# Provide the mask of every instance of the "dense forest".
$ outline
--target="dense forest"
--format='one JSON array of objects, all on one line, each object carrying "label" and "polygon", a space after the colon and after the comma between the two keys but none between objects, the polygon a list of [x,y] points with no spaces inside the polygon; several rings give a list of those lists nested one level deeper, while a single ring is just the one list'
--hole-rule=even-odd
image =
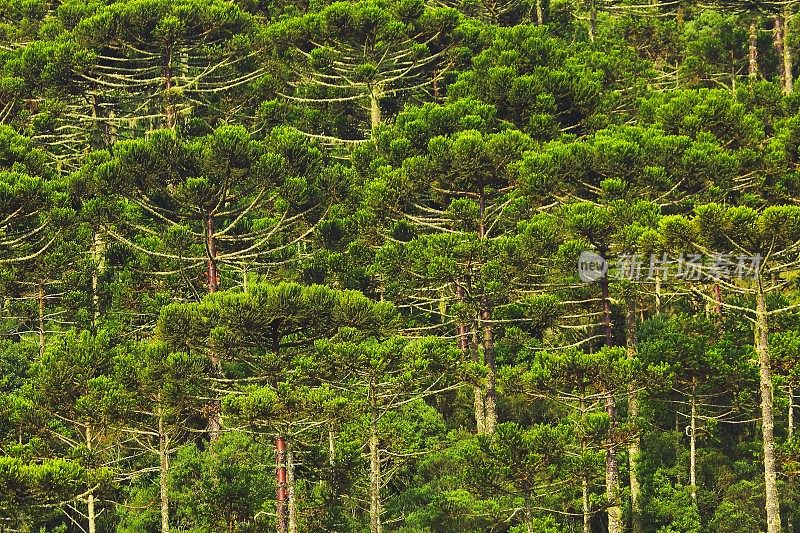
[{"label": "dense forest", "polygon": [[0,533],[155,532],[751,533],[800,531],[800,434],[793,404],[800,389],[800,98],[793,86],[800,69],[800,1],[793,0],[313,0],[0,0]]}]

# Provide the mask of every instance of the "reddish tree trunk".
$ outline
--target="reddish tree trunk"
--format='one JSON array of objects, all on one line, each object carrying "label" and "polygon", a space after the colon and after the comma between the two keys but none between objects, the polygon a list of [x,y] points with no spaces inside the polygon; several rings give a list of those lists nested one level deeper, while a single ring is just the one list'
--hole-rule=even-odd
[{"label": "reddish tree trunk", "polygon": [[613,334],[611,316],[610,298],[609,289],[609,280],[604,276],[600,280],[602,307],[602,318],[604,342],[606,346],[613,346]]},{"label": "reddish tree trunk", "polygon": [[277,533],[288,533],[287,480],[286,457],[286,444],[283,436],[278,436],[276,440],[276,497]]},{"label": "reddish tree trunk", "polygon": [[[205,221],[205,230],[207,254],[207,269],[206,273],[207,290],[209,294],[219,291],[219,275],[216,262],[215,222],[212,214],[207,214]],[[218,439],[222,429],[222,425],[221,404],[219,400],[213,400],[207,405],[208,417],[208,428],[212,442]],[[214,376],[221,376],[221,359],[212,348],[210,355],[211,371]]]}]

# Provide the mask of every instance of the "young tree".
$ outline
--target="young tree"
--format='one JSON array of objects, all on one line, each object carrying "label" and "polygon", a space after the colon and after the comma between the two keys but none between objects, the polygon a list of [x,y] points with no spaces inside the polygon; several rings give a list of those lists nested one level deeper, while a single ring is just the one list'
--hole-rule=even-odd
[{"label": "young tree", "polygon": [[676,417],[680,418],[683,431],[689,438],[689,487],[692,503],[697,508],[699,487],[697,449],[699,439],[714,432],[714,428],[722,424],[742,423],[750,418],[753,406],[748,403],[749,395],[748,386],[755,377],[748,362],[745,358],[749,356],[748,351],[737,350],[729,338],[712,340],[722,332],[713,317],[692,318],[685,316],[669,316],[661,315],[650,320],[642,328],[642,341],[638,347],[642,364],[657,370],[662,391],[676,403]]},{"label": "young tree", "polygon": [[591,521],[593,513],[590,495],[591,480],[596,477],[601,455],[605,463],[606,487],[605,505],[608,516],[608,530],[623,531],[618,471],[609,468],[609,463],[616,460],[616,448],[625,441],[623,430],[618,425],[615,412],[608,409],[608,394],[616,395],[627,389],[627,385],[635,380],[637,369],[637,362],[628,358],[624,349],[604,347],[596,353],[586,353],[574,348],[561,351],[543,351],[536,354],[528,369],[523,367],[509,371],[507,388],[527,397],[528,401],[553,402],[557,412],[563,412],[568,417],[577,441],[571,444],[576,481],[580,481],[582,525],[584,532],[591,531]]},{"label": "young tree", "polygon": [[[401,407],[458,386],[448,383],[448,371],[452,371],[457,362],[457,351],[438,339],[424,338],[409,342],[401,338],[365,337],[356,331],[349,335],[345,331],[341,341],[318,341],[317,347],[321,359],[328,368],[323,379],[331,382],[331,387],[345,391],[345,396],[358,402],[360,413],[366,413],[368,432],[367,446],[369,451],[369,499],[370,533],[382,532],[383,499],[381,495],[389,477],[385,472],[389,459],[382,454],[380,428],[380,420]],[[403,450],[387,450],[387,455],[403,454]]]},{"label": "young tree", "polygon": [[169,481],[171,457],[175,451],[193,438],[187,438],[200,411],[199,400],[203,392],[202,383],[205,360],[201,354],[173,353],[161,342],[151,341],[120,348],[114,360],[114,378],[121,383],[132,400],[122,407],[118,423],[123,433],[132,436],[134,443],[130,448],[134,450],[139,448],[158,457],[158,472],[160,527],[161,533],[168,533],[170,529]]},{"label": "young tree", "polygon": [[[112,363],[112,348],[108,333],[102,331],[92,336],[88,331],[78,332],[73,331],[65,337],[64,342],[49,347],[42,358],[33,365],[30,371],[30,383],[27,392],[31,407],[27,423],[28,439],[39,438],[47,443],[46,450],[52,458],[78,457],[81,465],[86,471],[89,487],[76,491],[77,497],[65,503],[67,518],[76,522],[85,518],[88,533],[95,533],[101,528],[100,509],[105,506],[99,496],[116,478],[121,439],[112,422],[119,407],[125,401],[123,389],[109,377]],[[85,513],[78,510],[75,501],[85,505]]]}]

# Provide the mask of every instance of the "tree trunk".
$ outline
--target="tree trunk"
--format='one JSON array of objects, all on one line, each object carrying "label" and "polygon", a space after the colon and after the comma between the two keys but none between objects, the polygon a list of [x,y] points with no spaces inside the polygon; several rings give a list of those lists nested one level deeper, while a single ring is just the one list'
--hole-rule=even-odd
[{"label": "tree trunk", "polygon": [[95,502],[95,498],[93,492],[89,492],[87,496],[87,511],[88,529],[88,533],[96,533],[96,519]]},{"label": "tree trunk", "polygon": [[294,456],[291,442],[287,442],[286,450],[287,470],[287,486],[288,508],[288,533],[297,533],[298,529],[297,520],[297,505],[295,493],[295,479]]},{"label": "tree trunk", "polygon": [[762,433],[764,456],[765,492],[767,523],[767,533],[781,533],[781,525],[778,490],[777,489],[774,431],[773,402],[773,396],[771,376],[771,364],[768,346],[768,313],[760,274],[756,282],[756,326],[758,334],[756,349],[758,355],[761,399]]},{"label": "tree trunk", "polygon": [[213,293],[218,291],[220,287],[220,283],[219,274],[217,266],[217,256],[215,230],[215,220],[213,215],[209,213],[205,218],[205,232],[207,260],[207,289],[208,293]]},{"label": "tree trunk", "polygon": [[93,314],[93,326],[98,327],[101,312],[100,307],[99,278],[105,270],[105,240],[102,233],[96,230],[93,234],[93,239],[91,248],[92,258],[92,292]]},{"label": "tree trunk", "polygon": [[609,281],[607,277],[603,276],[599,280],[601,291],[602,317],[603,331],[604,341],[605,345],[611,347],[613,344],[613,333],[611,317],[611,312],[609,288]]},{"label": "tree trunk", "polygon": [[582,506],[583,528],[583,533],[591,533],[591,517],[589,493],[588,480],[583,476],[582,483]]},{"label": "tree trunk", "polygon": [[697,414],[696,399],[696,377],[693,377],[692,383],[690,403],[690,424],[689,428],[690,446],[690,482],[691,498],[696,508],[697,506],[697,492],[696,469],[696,418]]},{"label": "tree trunk", "polygon": [[329,462],[330,466],[334,466],[336,460],[335,441],[335,437],[333,429],[329,427],[328,432]]},{"label": "tree trunk", "polygon": [[793,438],[795,426],[794,421],[794,405],[793,401],[794,397],[793,388],[791,380],[788,385],[788,434],[788,438]]},{"label": "tree trunk", "polygon": [[[95,498],[93,490],[89,490],[87,497],[87,509],[88,533],[96,533],[96,521]],[[90,427],[87,424],[86,431],[86,443],[87,449],[91,454],[92,446],[92,435]]]},{"label": "tree trunk", "polygon": [[791,49],[789,36],[790,24],[790,20],[792,16],[791,9],[791,4],[787,3],[784,8],[782,20],[783,26],[783,52],[782,56],[783,66],[783,70],[785,75],[783,88],[785,94],[791,94],[793,90],[793,66]]},{"label": "tree trunk", "polygon": [[[474,414],[476,425],[476,431],[479,435],[485,432],[485,415],[483,398],[484,394],[483,389],[480,385],[473,385],[473,402]],[[477,363],[477,352],[471,353],[471,346],[467,324],[460,324],[457,326],[458,338],[458,343],[462,356],[465,361],[471,357]],[[458,303],[463,304],[464,300],[464,289],[459,283],[456,288],[456,298]],[[473,349],[478,343],[472,343]]]},{"label": "tree trunk", "polygon": [[371,126],[372,130],[376,129],[380,125],[382,120],[380,102],[380,96],[377,91],[374,87],[370,87],[370,93],[369,97],[370,101],[370,114]]},{"label": "tree trunk", "polygon": [[[610,420],[610,433],[606,447],[605,471],[606,485],[606,493],[609,503],[607,511],[608,519],[608,533],[623,533],[622,512],[620,504],[619,468],[614,434],[617,424],[616,402],[612,391],[608,391],[605,400],[605,408]],[[609,287],[609,279],[605,276],[599,279],[601,290],[603,328],[605,345],[609,347],[613,345],[613,333],[612,329]],[[604,250],[601,255],[606,255]]]},{"label": "tree trunk", "polygon": [[159,407],[158,425],[159,435],[159,458],[160,462],[159,475],[160,501],[161,525],[161,533],[169,533],[169,493],[168,486],[169,464],[169,440],[165,431],[163,416]]},{"label": "tree trunk", "polygon": [[605,468],[606,486],[606,493],[609,504],[607,511],[608,519],[608,533],[623,533],[622,511],[620,501],[619,465],[614,440],[614,432],[616,428],[616,422],[617,418],[615,401],[613,393],[609,393],[605,401],[606,411],[611,421],[610,435],[606,450]]},{"label": "tree trunk", "polygon": [[[217,292],[220,288],[219,279],[219,274],[217,266],[217,254],[215,234],[215,220],[212,214],[208,213],[205,217],[205,242],[207,258],[207,290],[209,294]],[[221,402],[218,400],[211,400],[207,406],[208,414],[208,421],[207,426],[211,442],[216,442],[219,438],[223,426],[221,408]],[[221,359],[212,348],[210,354],[211,371],[213,376],[218,377],[222,376]]]},{"label": "tree trunk", "polygon": [[751,21],[749,28],[749,53],[748,74],[750,78],[755,78],[758,74],[757,40],[758,30],[755,15]]},{"label": "tree trunk", "polygon": [[286,464],[286,444],[283,436],[278,436],[276,440],[276,521],[278,533],[288,533],[287,491]]},{"label": "tree trunk", "polygon": [[654,294],[655,300],[654,304],[655,306],[655,314],[659,315],[661,311],[661,277],[656,275],[655,280]]},{"label": "tree trunk", "polygon": [[595,0],[590,0],[589,25],[589,38],[591,42],[594,42],[596,38],[596,30],[597,14],[597,10]]},{"label": "tree trunk", "polygon": [[784,46],[785,46],[783,33],[784,27],[782,16],[780,14],[776,14],[773,19],[773,45],[779,59],[777,67],[779,77],[781,81],[781,85],[784,92],[787,83],[784,59]]},{"label": "tree trunk", "polygon": [[39,358],[43,357],[46,345],[45,330],[45,296],[44,285],[40,282],[37,287],[37,296],[38,322],[37,326],[38,332],[38,338]]},{"label": "tree trunk", "polygon": [[[496,367],[494,347],[494,334],[492,321],[492,306],[488,295],[484,295],[481,301],[480,320],[483,336],[482,343],[484,355],[484,362],[488,370],[487,377],[486,393],[484,397],[485,429],[486,434],[493,434],[497,424],[496,401]],[[480,239],[487,239],[486,218],[486,196],[483,184],[481,183],[479,201],[479,220],[478,235]]]},{"label": "tree trunk", "polygon": [[[628,392],[629,419],[634,428],[635,434],[628,445],[629,473],[632,517],[631,524],[633,533],[641,533],[642,529],[641,518],[641,486],[638,476],[638,461],[641,450],[638,423],[639,410],[638,397],[635,384],[630,384]],[[626,313],[626,351],[629,359],[637,358],[636,339],[636,305],[635,294],[628,297]]]},{"label": "tree trunk", "polygon": [[369,440],[370,464],[370,533],[381,533],[381,501],[380,497],[381,483],[381,473],[378,432],[377,428],[378,420],[377,395],[375,379],[373,376],[370,385],[370,417]]},{"label": "tree trunk", "polygon": [[481,311],[481,322],[483,330],[483,339],[484,361],[488,370],[486,393],[484,400],[485,420],[485,432],[488,434],[493,434],[496,428],[497,422],[496,401],[496,366],[494,350],[494,333],[491,321],[491,310],[487,301]]},{"label": "tree trunk", "polygon": [[[788,385],[788,420],[787,424],[788,428],[787,431],[788,439],[791,440],[794,435],[795,426],[794,419],[794,405],[793,401],[794,397],[793,390],[793,386],[790,379]],[[791,505],[787,514],[787,533],[793,533],[794,529],[793,522],[793,517],[794,509]],[[794,485],[795,478],[794,474],[789,474],[789,482],[790,486]]]},{"label": "tree trunk", "polygon": [[[591,510],[588,479],[585,474],[582,477],[582,507],[583,529],[583,533],[591,533]],[[579,405],[580,418],[582,426],[586,424],[586,409],[585,390],[582,390]],[[580,435],[581,454],[585,453],[587,445],[585,433],[581,430]]]},{"label": "tree trunk", "polygon": [[[476,385],[473,387],[474,397],[474,407],[476,423],[476,430],[477,434],[482,434],[486,433],[486,415],[484,402],[486,393],[485,388],[481,385]],[[477,320],[473,327],[472,337],[473,337],[470,349],[472,360],[476,363],[481,363],[479,349],[481,343],[478,338],[478,332],[480,328]]]},{"label": "tree trunk", "polygon": [[525,502],[525,523],[526,533],[536,533],[534,528],[532,508],[530,498],[526,497]]},{"label": "tree trunk", "polygon": [[543,8],[542,4],[542,0],[536,0],[536,10],[537,24],[539,25],[543,25],[544,21]]}]

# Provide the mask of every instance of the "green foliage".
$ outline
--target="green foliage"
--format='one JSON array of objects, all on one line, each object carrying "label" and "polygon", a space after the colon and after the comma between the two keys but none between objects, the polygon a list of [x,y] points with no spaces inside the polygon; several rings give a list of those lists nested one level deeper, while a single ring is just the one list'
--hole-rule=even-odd
[{"label": "green foliage", "polygon": [[[235,0],[1,0],[0,42],[0,531],[239,532],[538,532],[777,533],[776,523],[799,522],[800,472],[796,401],[800,382],[797,266],[800,262],[800,106],[793,88],[798,42],[795,4],[532,0]],[[612,267],[605,277],[586,281],[575,267],[587,251],[604,256]],[[695,277],[684,272],[689,257],[701,262]]]}]

